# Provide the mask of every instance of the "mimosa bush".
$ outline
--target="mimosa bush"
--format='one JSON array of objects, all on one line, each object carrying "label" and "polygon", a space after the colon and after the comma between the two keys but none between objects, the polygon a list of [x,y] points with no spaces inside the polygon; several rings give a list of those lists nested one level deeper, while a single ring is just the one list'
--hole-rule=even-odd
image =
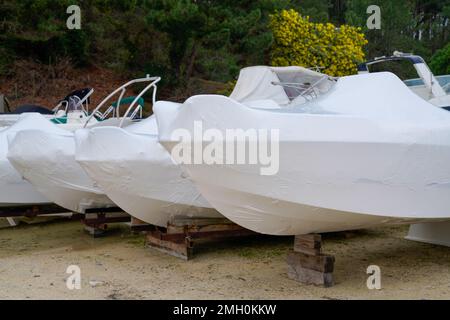
[{"label": "mimosa bush", "polygon": [[357,73],[357,64],[365,61],[365,55],[363,47],[368,43],[360,28],[347,25],[343,25],[338,28],[334,25],[330,23],[314,23],[310,21],[309,17],[304,17],[294,10],[284,10],[270,16],[270,27],[273,33],[274,41],[271,53],[271,63],[275,66],[287,66],[294,65],[308,67],[321,67],[324,73],[334,76],[343,76]]}]

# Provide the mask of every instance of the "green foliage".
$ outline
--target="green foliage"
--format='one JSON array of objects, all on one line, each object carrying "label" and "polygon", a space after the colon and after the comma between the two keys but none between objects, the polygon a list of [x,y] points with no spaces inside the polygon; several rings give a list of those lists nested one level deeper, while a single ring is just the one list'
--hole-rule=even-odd
[{"label": "green foliage", "polygon": [[[449,42],[450,28],[448,22],[450,10],[450,0],[398,0],[394,1],[390,0],[346,0],[346,9],[345,18],[347,23],[362,27],[365,31],[369,43],[367,50],[370,57],[392,54],[394,50],[414,53],[423,56],[427,61],[431,57],[432,53],[444,45]],[[376,5],[380,6],[382,23],[381,30],[367,30],[366,23],[368,16],[366,12],[369,5]]]},{"label": "green foliage", "polygon": [[[371,56],[391,55],[395,50],[407,52],[411,52],[411,46],[415,41],[411,35],[414,22],[412,14],[411,1],[407,0],[347,0],[346,22],[363,28],[369,41],[368,51]],[[368,30],[366,24],[368,16],[366,12],[369,5],[378,5],[381,9],[381,30]]]},{"label": "green foliage", "polygon": [[[95,63],[123,72],[160,74],[164,76],[164,81],[173,85],[184,85],[192,76],[225,82],[234,79],[243,66],[267,63],[273,38],[268,26],[269,15],[277,10],[300,7],[310,14],[312,21],[324,21],[328,19],[329,0],[212,0],[206,1],[178,0],[84,0],[79,2],[82,12],[82,30],[66,30],[66,7],[73,3],[69,0],[3,0],[0,4],[0,11],[2,18],[0,25],[0,38],[10,58],[23,57],[36,59],[44,63],[55,61],[58,56],[67,56],[80,65]],[[7,64],[11,59],[2,59],[1,65]]]},{"label": "green foliage", "polygon": [[[331,22],[338,26],[344,24],[362,27],[369,43],[366,47],[366,56],[371,57],[390,54],[395,50],[418,53],[428,59],[439,49],[449,43],[450,29],[450,0],[237,0],[83,0],[77,1],[82,10],[82,30],[67,30],[66,23],[68,6],[75,3],[70,0],[0,0],[0,75],[6,74],[15,59],[30,58],[46,64],[63,57],[68,57],[80,66],[91,64],[101,65],[129,75],[162,74],[164,83],[183,88],[192,77],[224,82],[233,81],[242,67],[269,63],[274,42],[274,36],[269,27],[269,16],[277,11],[293,9],[309,17],[310,21],[316,23]],[[366,9],[371,4],[379,5],[382,10],[382,30],[367,30],[366,25],[367,16]],[[448,71],[440,62],[445,55],[441,52],[432,59],[435,70]],[[315,61],[307,61],[310,66]]]},{"label": "green foliage", "polygon": [[433,72],[437,75],[446,75],[450,74],[450,44],[447,44],[447,46],[440,50],[436,52],[436,53],[432,58],[430,64],[430,66]]},{"label": "green foliage", "polygon": [[330,23],[314,23],[310,21],[308,17],[304,17],[294,10],[283,10],[271,16],[271,21],[270,25],[275,39],[272,51],[272,65],[285,66],[294,65],[306,67],[322,67],[324,73],[334,76],[343,76],[357,73],[357,64],[363,62],[365,58],[363,48],[367,43],[367,41],[359,28],[346,25],[341,25],[339,29],[334,25]]}]

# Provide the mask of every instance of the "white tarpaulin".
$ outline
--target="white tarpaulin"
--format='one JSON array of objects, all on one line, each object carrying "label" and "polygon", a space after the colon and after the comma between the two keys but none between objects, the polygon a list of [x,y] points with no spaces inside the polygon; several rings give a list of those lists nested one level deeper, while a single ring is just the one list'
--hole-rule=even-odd
[{"label": "white tarpaulin", "polygon": [[272,100],[279,105],[288,105],[291,101],[290,97],[295,96],[295,92],[290,92],[287,88],[273,83],[289,83],[312,84],[321,79],[326,75],[301,67],[294,66],[288,67],[278,67],[256,66],[242,69],[239,76],[237,83],[230,97],[235,100],[241,102],[245,102],[267,100]]}]

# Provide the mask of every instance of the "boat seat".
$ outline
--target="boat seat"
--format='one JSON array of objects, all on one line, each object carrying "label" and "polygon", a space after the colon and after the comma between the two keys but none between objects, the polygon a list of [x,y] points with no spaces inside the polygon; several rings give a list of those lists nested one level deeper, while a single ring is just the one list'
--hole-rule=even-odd
[{"label": "boat seat", "polygon": [[[122,105],[130,104],[137,98],[134,96],[131,96],[121,99],[120,103],[120,107]],[[144,99],[142,97],[138,99],[137,104],[143,107],[145,103]],[[118,102],[115,102],[111,105],[115,108],[117,108],[118,104]]]}]

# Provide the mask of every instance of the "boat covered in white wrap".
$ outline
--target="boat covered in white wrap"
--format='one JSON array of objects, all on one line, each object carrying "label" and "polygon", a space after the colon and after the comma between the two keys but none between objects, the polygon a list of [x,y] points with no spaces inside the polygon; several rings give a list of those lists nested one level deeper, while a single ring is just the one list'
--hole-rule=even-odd
[{"label": "boat covered in white wrap", "polygon": [[142,121],[124,128],[116,127],[100,127],[87,130],[80,130],[76,132],[76,159],[88,174],[113,201],[126,212],[144,222],[159,226],[165,227],[172,219],[181,217],[200,218],[222,217],[200,194],[185,172],[171,159],[170,154],[158,143],[158,131],[155,117],[152,116]]},{"label": "boat covered in white wrap", "polygon": [[14,138],[17,133],[24,129],[36,128],[44,128],[50,126],[54,126],[45,117],[39,114],[24,114],[19,117],[17,122],[6,128],[0,131],[0,206],[5,207],[51,203],[51,201],[38,192],[31,184],[22,177],[11,164],[7,158],[8,148],[8,139]]},{"label": "boat covered in white wrap", "polygon": [[450,111],[450,83],[447,82],[448,76],[442,76],[436,77],[431,70],[423,58],[419,56],[395,51],[393,55],[388,57],[385,56],[376,58],[373,60],[363,63],[358,66],[359,74],[369,73],[372,66],[377,65],[382,65],[387,62],[400,61],[407,61],[411,63],[420,78],[407,80],[404,81],[411,91],[423,99],[436,106]]},{"label": "boat covered in white wrap", "polygon": [[[273,85],[285,89],[288,106],[279,110],[254,109],[227,97],[210,95],[190,97],[183,105],[159,101],[154,108],[158,123],[160,141],[169,151],[180,150],[180,146],[195,153],[195,146],[210,146],[212,141],[217,145],[234,143],[225,139],[227,130],[233,129],[278,131],[278,138],[271,147],[275,170],[267,175],[262,174],[266,164],[240,164],[217,161],[213,163],[183,164],[204,197],[224,216],[247,228],[260,233],[278,235],[292,235],[349,230],[390,224],[448,220],[450,214],[450,113],[425,101],[412,92],[398,77],[390,73],[373,73],[332,79],[327,77],[315,82],[295,84],[281,80],[261,83],[261,91],[271,90]],[[184,140],[173,134],[181,129],[191,133],[192,140]],[[195,133],[200,127],[204,133],[211,128],[215,134],[212,139]],[[291,88],[298,88],[296,97],[291,94]],[[248,151],[249,140],[244,141]]]},{"label": "boat covered in white wrap", "polygon": [[[450,111],[450,75],[435,76],[422,57],[410,54],[401,53],[396,51],[393,56],[387,57],[378,57],[371,61],[366,62],[358,66],[359,73],[366,73],[370,72],[370,67],[388,62],[399,61],[409,61],[414,66],[419,78],[404,81],[408,88],[423,99],[438,107]],[[439,222],[435,223],[430,223],[416,224],[411,226],[407,239],[417,241],[450,246],[450,222]]]},{"label": "boat covered in white wrap", "polygon": [[[13,165],[39,192],[58,205],[74,212],[84,213],[89,209],[96,209],[116,207],[114,203],[85,172],[75,160],[75,144],[74,133],[62,130],[55,125],[53,127],[39,130],[23,130],[10,142],[8,158]],[[142,95],[151,88],[155,89],[153,97],[155,100],[156,88],[156,83],[160,81],[159,77],[153,78],[148,76],[145,78],[133,80],[120,87],[103,100],[89,116],[83,122],[83,127],[88,128],[100,126],[116,126],[121,123],[129,125],[136,115],[142,110],[143,104]],[[150,82],[141,93],[135,97],[124,98],[125,90],[132,84]],[[119,116],[119,108],[123,102],[130,102],[130,106],[123,116]],[[105,106],[115,95],[119,95],[118,101],[109,105],[104,114],[100,113],[100,109]],[[113,115],[107,120],[107,115]],[[99,117],[103,121],[96,121]]]},{"label": "boat covered in white wrap", "polygon": [[[94,89],[87,88],[80,90],[74,91],[62,100],[59,103],[54,110],[54,114],[50,116],[45,114],[37,113],[32,111],[42,111],[42,107],[29,105],[19,109],[25,112],[21,114],[5,115],[1,115],[2,118],[0,122],[5,123],[6,120],[11,121],[0,133],[0,199],[0,206],[9,207],[51,203],[50,199],[40,192],[24,179],[22,175],[15,169],[7,158],[9,147],[9,142],[13,140],[18,133],[24,130],[56,130],[65,132],[75,130],[80,128],[85,124],[91,95]],[[98,122],[93,119],[92,124]]]},{"label": "boat covered in white wrap", "polygon": [[28,129],[18,132],[10,144],[8,158],[13,165],[39,192],[58,205],[73,212],[84,213],[86,209],[95,208],[115,207],[114,203],[102,192],[78,165],[75,160],[75,148],[74,133],[59,128],[50,123],[51,127],[32,130]]}]

